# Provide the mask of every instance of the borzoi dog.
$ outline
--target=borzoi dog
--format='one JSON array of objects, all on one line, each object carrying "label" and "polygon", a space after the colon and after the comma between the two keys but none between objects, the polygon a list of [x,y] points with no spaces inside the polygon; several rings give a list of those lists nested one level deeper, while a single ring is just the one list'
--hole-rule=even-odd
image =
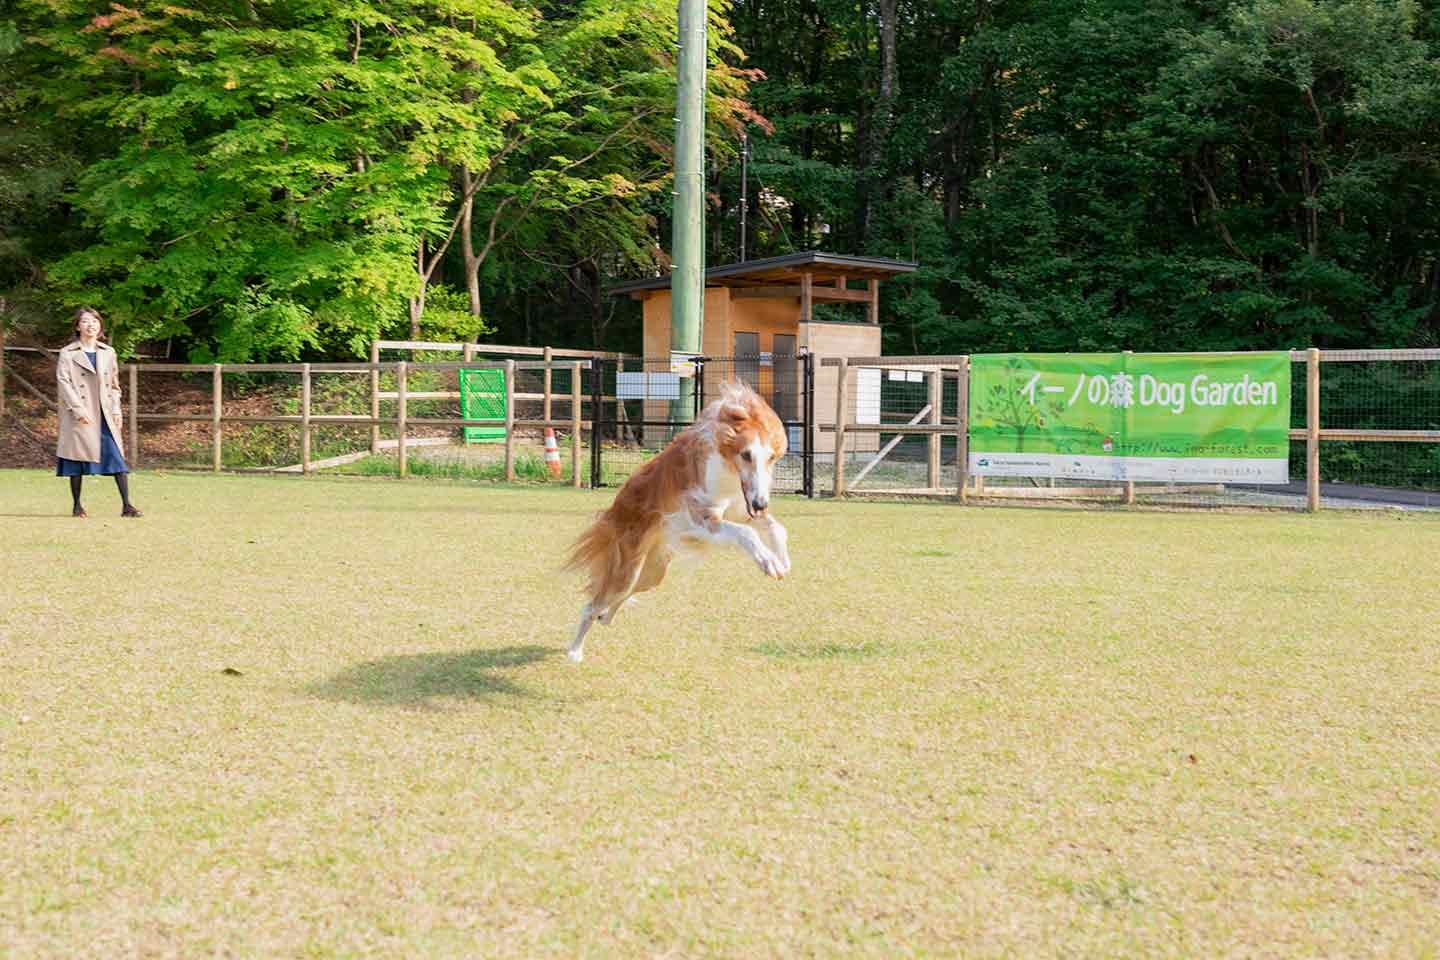
[{"label": "borzoi dog", "polygon": [[623,604],[635,594],[657,588],[678,548],[709,543],[731,545],[744,550],[766,575],[779,580],[790,571],[786,529],[768,512],[774,465],[787,452],[787,433],[774,411],[748,386],[733,383],[724,385],[719,399],[710,404],[696,421],[624,483],[614,501],[577,540],[567,566],[588,571],[587,597],[568,655],[576,663],[583,659],[585,636],[593,623],[610,624]]}]

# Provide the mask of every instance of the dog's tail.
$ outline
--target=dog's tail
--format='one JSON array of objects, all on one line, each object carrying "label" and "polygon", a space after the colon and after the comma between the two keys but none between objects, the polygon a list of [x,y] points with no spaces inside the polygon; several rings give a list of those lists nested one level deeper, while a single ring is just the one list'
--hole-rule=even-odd
[{"label": "dog's tail", "polygon": [[628,594],[659,533],[659,522],[646,522],[652,518],[642,517],[637,519],[615,509],[613,505],[611,509],[597,516],[589,528],[577,538],[564,565],[565,569],[583,571],[589,576],[585,591],[593,602]]},{"label": "dog's tail", "polygon": [[617,532],[606,511],[597,515],[592,523],[575,541],[562,567],[568,571],[583,571],[589,574],[589,592],[593,597],[602,586],[608,571],[618,565],[619,546]]},{"label": "dog's tail", "polygon": [[568,571],[590,569],[597,560],[608,557],[615,538],[603,512],[596,515],[590,526],[578,537],[572,545],[562,568]]}]

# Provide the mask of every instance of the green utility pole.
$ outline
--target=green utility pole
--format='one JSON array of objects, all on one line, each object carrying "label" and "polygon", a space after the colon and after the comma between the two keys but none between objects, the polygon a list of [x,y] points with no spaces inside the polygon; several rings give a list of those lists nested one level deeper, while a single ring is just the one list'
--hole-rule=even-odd
[{"label": "green utility pole", "polygon": [[[678,15],[677,100],[675,150],[672,255],[672,306],[671,351],[700,354],[702,342],[705,258],[704,235],[704,146],[707,49],[706,34],[707,13],[706,0],[679,0]],[[694,377],[685,380],[681,399],[672,402],[672,420],[688,420],[694,415]]]}]

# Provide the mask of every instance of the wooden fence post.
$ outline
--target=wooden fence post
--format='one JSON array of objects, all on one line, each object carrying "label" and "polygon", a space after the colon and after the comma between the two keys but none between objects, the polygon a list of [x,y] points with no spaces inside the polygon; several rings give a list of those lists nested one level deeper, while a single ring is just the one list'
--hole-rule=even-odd
[{"label": "wooden fence post", "polygon": [[311,444],[312,440],[311,425],[311,395],[312,385],[310,363],[303,363],[301,374],[301,457],[302,475],[308,475],[311,471]]},{"label": "wooden fence post", "polygon": [[957,425],[956,438],[957,496],[962,503],[966,501],[968,481],[968,421],[969,415],[968,392],[970,362],[968,355],[959,366],[957,382]]},{"label": "wooden fence post", "polygon": [[1308,350],[1307,361],[1307,507],[1310,512],[1318,512],[1320,505],[1320,350],[1312,347]]},{"label": "wooden fence post", "polygon": [[[0,319],[0,416],[5,415],[6,401],[5,364],[5,335],[3,319]],[[3,301],[0,301],[0,313],[3,313]]]},{"label": "wooden fence post", "polygon": [[377,454],[379,450],[380,428],[378,423],[380,410],[379,390],[380,384],[379,358],[380,352],[378,341],[372,343],[370,354],[370,361],[372,368],[370,374],[370,387],[371,391],[370,414],[372,422],[370,429],[370,451],[372,455]]},{"label": "wooden fence post", "polygon": [[835,429],[833,497],[843,496],[845,489],[844,467],[845,463],[845,428],[848,411],[848,358],[842,357],[838,359],[837,372],[836,411]]},{"label": "wooden fence post", "polygon": [[129,427],[130,431],[131,450],[130,464],[132,468],[138,467],[140,460],[138,425],[138,363],[131,362],[129,370],[130,415]]},{"label": "wooden fence post", "polygon": [[[1136,501],[1135,496],[1135,484],[1133,480],[1128,479],[1124,482],[1123,493],[1123,502],[1128,505],[1134,505]],[[1127,375],[1129,371],[1128,364],[1128,359],[1133,352],[1129,350],[1124,350],[1123,354],[1127,361],[1126,368]],[[1131,407],[1124,407],[1124,415],[1129,419]],[[1129,435],[1128,429],[1125,435]]]},{"label": "wooden fence post", "polygon": [[408,472],[407,450],[406,446],[407,394],[408,364],[404,361],[400,361],[397,365],[397,446],[398,473],[400,477],[406,476]]},{"label": "wooden fence post", "polygon": [[[929,423],[937,426],[942,423],[943,384],[944,376],[943,368],[937,367],[927,375],[930,408]],[[940,485],[941,455],[942,436],[938,433],[931,433],[927,439],[927,487],[933,491],[938,489]]]},{"label": "wooden fence post", "polygon": [[515,414],[514,410],[515,386],[514,382],[515,370],[515,360],[505,360],[505,480],[512,483],[515,479]]},{"label": "wooden fence post", "polygon": [[[552,369],[548,366],[544,369],[543,380],[543,419],[547,422],[551,420],[552,412]],[[547,365],[553,361],[553,347],[545,346],[543,352],[543,360]]]},{"label": "wooden fence post", "polygon": [[222,427],[221,423],[222,415],[223,389],[223,364],[215,363],[212,374],[212,470],[219,473],[222,468]]},{"label": "wooden fence post", "polygon": [[581,392],[582,370],[582,363],[577,361],[572,364],[571,376],[572,428],[571,446],[572,462],[572,486],[579,489],[582,485],[581,478],[580,455],[582,424],[582,396]]},{"label": "wooden fence post", "polygon": [[[463,362],[468,363],[474,360],[477,345],[471,342],[465,342],[462,347],[462,354]],[[461,393],[459,413],[463,419],[466,415],[461,381],[463,378],[463,373],[457,371],[457,381],[456,385],[457,393]],[[467,427],[461,427],[460,434],[462,445],[468,442],[466,434]]]}]

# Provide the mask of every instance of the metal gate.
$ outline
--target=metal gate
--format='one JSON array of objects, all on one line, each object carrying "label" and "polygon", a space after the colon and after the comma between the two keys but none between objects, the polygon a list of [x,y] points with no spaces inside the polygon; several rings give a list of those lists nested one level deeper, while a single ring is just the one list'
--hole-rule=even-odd
[{"label": "metal gate", "polygon": [[688,363],[677,363],[668,358],[592,359],[589,381],[591,409],[591,487],[619,485],[694,420],[727,381],[741,381],[752,387],[776,411],[788,433],[788,452],[776,465],[774,490],[814,497],[814,357],[803,351],[797,355],[756,354],[723,358],[699,357]]},{"label": "metal gate", "polygon": [[489,442],[504,443],[506,435],[506,400],[505,369],[480,369],[472,370],[460,369],[458,373],[461,416],[467,419],[488,419],[495,422],[496,426],[468,427],[463,428],[463,437],[466,443]]}]

